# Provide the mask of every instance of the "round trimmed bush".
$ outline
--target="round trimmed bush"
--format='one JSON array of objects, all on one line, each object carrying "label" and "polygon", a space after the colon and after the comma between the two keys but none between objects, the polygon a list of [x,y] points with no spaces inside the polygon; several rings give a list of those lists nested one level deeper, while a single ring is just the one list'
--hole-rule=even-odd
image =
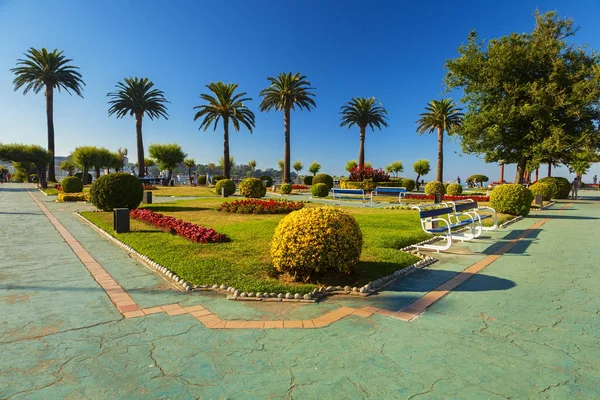
[{"label": "round trimmed bush", "polygon": [[[87,176],[87,183],[90,184],[91,184],[93,179],[92,174],[88,173]],[[75,173],[74,176],[77,177],[83,181],[83,173],[81,172],[77,172],[79,173]]]},{"label": "round trimmed bush", "polygon": [[235,183],[232,180],[224,178],[225,179],[219,179],[216,183],[214,191],[221,196],[222,192],[223,187],[225,190],[225,196],[229,196],[235,193],[236,189]]},{"label": "round trimmed bush", "polygon": [[443,196],[446,192],[446,189],[444,184],[441,182],[437,181],[433,181],[426,184],[425,189],[425,194],[428,195],[433,195],[436,193],[441,193]]},{"label": "round trimmed bush", "polygon": [[403,178],[401,182],[402,187],[406,188],[407,191],[411,191],[415,190],[416,186],[416,182],[414,180],[407,178]]},{"label": "round trimmed bush", "polygon": [[327,197],[329,193],[329,188],[326,184],[322,183],[317,183],[317,184],[311,186],[311,193],[313,197]]},{"label": "round trimmed bush", "polygon": [[554,192],[555,188],[552,184],[545,182],[537,182],[529,187],[535,199],[535,195],[541,194],[544,201],[550,201]]},{"label": "round trimmed bush", "polygon": [[313,176],[305,176],[303,179],[303,184],[305,185],[309,185],[309,186],[313,184]]},{"label": "round trimmed bush", "polygon": [[289,274],[295,281],[306,281],[315,276],[328,276],[351,273],[359,260],[361,254],[363,241],[361,230],[358,224],[352,215],[342,210],[331,207],[311,207],[290,213],[279,222],[272,241],[270,251],[274,266],[279,272]]},{"label": "round trimmed bush", "polygon": [[83,183],[80,178],[73,176],[69,176],[71,177],[66,177],[61,181],[62,191],[65,193],[78,193],[83,192]]},{"label": "round trimmed bush", "polygon": [[280,189],[283,194],[290,194],[292,191],[292,185],[288,183],[285,183],[280,186]]},{"label": "round trimmed bush", "polygon": [[527,188],[519,184],[504,184],[496,187],[492,192],[490,198],[490,206],[498,212],[506,214],[526,216],[529,212],[533,198],[533,193]]},{"label": "round trimmed bush", "polygon": [[267,187],[269,187],[273,185],[273,180],[271,176],[262,175],[259,179],[264,182]]},{"label": "round trimmed bush", "polygon": [[207,179],[206,175],[199,175],[197,179],[198,185],[205,186],[207,181]]},{"label": "round trimmed bush", "polygon": [[557,199],[568,199],[571,189],[571,184],[568,179],[561,177],[546,177],[538,180],[538,183],[547,183],[553,186],[553,191],[552,198]]},{"label": "round trimmed bush", "polygon": [[142,200],[143,194],[143,189],[142,182],[135,176],[125,173],[114,173],[101,176],[95,181],[90,190],[90,201],[99,209],[105,211],[111,211],[115,208],[125,208],[134,209],[138,207]]},{"label": "round trimmed bush", "polygon": [[266,194],[266,187],[262,180],[258,178],[246,178],[240,182],[238,190],[242,196],[249,198],[263,198]]},{"label": "round trimmed bush", "polygon": [[215,185],[219,180],[228,179],[224,176],[220,175],[216,175],[212,177],[212,184]]},{"label": "round trimmed bush", "polygon": [[333,179],[330,175],[324,174],[318,174],[313,177],[312,184],[315,185],[318,183],[325,183],[331,190],[333,187]]},{"label": "round trimmed bush", "polygon": [[446,189],[446,194],[454,196],[462,194],[463,189],[461,185],[457,183],[451,183],[453,184],[449,184]]}]

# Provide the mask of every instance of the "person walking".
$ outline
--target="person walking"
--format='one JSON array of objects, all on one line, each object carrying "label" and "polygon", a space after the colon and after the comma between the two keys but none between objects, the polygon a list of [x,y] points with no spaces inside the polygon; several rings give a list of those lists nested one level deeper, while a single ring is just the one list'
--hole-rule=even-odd
[{"label": "person walking", "polygon": [[209,172],[207,172],[206,175],[206,186],[209,187],[211,182],[211,176]]},{"label": "person walking", "polygon": [[593,180],[593,184],[596,185],[597,183],[597,175],[594,175]]},{"label": "person walking", "polygon": [[571,183],[572,187],[571,195],[572,199],[577,199],[578,195],[578,190],[580,185],[579,178],[577,177],[575,177]]},{"label": "person walking", "polygon": [[6,174],[6,182],[9,183],[11,182],[11,175],[9,171]]},{"label": "person walking", "polygon": [[195,186],[194,184],[195,176],[196,178],[196,173],[192,173],[189,177],[189,182],[191,187]]},{"label": "person walking", "polygon": [[196,187],[198,186],[198,178],[199,174],[194,173],[193,176],[194,176],[193,181],[193,186]]},{"label": "person walking", "polygon": [[461,183],[461,180],[459,176],[457,176],[457,182],[460,186]]}]

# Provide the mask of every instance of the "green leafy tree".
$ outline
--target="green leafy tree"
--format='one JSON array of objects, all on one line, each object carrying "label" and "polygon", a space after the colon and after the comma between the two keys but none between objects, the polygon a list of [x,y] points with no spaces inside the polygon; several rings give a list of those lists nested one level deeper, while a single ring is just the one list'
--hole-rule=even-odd
[{"label": "green leafy tree", "polygon": [[143,116],[148,116],[151,120],[162,117],[168,119],[167,109],[165,104],[168,102],[161,90],[154,88],[154,83],[147,78],[129,77],[120,82],[116,86],[117,90],[106,95],[111,99],[108,103],[110,107],[108,112],[110,116],[114,114],[118,118],[122,118],[127,115],[134,116],[136,121],[136,142],[138,165],[138,177],[143,177],[146,170],[144,163],[144,151],[142,129]]},{"label": "green leafy tree", "polygon": [[43,188],[47,188],[46,171],[48,165],[52,159],[52,154],[40,146],[36,145],[14,144],[0,144],[0,160],[16,163],[16,166],[25,170],[29,169],[31,165],[35,165],[36,170],[39,178],[39,186]]},{"label": "green leafy tree", "polygon": [[533,32],[515,33],[486,42],[480,41],[475,30],[469,34],[467,43],[458,48],[459,57],[446,61],[447,74],[445,80],[449,89],[461,89],[464,94],[462,101],[467,107],[463,124],[457,131],[464,152],[484,155],[486,162],[496,162],[503,160],[505,164],[517,163],[515,182],[522,184],[528,162],[568,163],[572,155],[585,148],[597,148],[599,143],[596,125],[600,118],[598,106],[600,102],[600,59],[598,54],[574,45],[572,38],[576,32],[571,20],[559,18],[555,11],[542,14],[536,12]]},{"label": "green leafy tree", "polygon": [[392,167],[392,171],[396,177],[397,177],[400,172],[403,172],[403,168],[404,169],[402,161],[397,161],[397,160],[393,162],[389,165]]},{"label": "green leafy tree", "polygon": [[256,160],[252,160],[248,162],[248,166],[252,172],[254,172],[256,168],[257,164]]},{"label": "green leafy tree", "polygon": [[364,146],[366,134],[366,128],[370,127],[373,132],[375,127],[381,130],[381,127],[388,127],[387,120],[387,112],[381,104],[376,102],[379,100],[374,97],[368,98],[353,98],[343,106],[341,108],[341,122],[340,126],[347,126],[350,128],[355,125],[359,127],[360,131],[360,141],[358,161],[359,166],[364,166]]},{"label": "green leafy tree", "polygon": [[178,144],[151,144],[149,148],[149,155],[156,160],[161,170],[167,169],[168,173],[167,179],[163,184],[168,185],[172,178],[173,170],[184,161],[186,155]]},{"label": "green leafy tree", "polygon": [[391,164],[385,166],[385,170],[388,174],[392,174],[393,172],[393,168]]},{"label": "green leafy tree", "polygon": [[71,156],[72,159],[75,164],[82,172],[82,180],[84,185],[92,182],[88,182],[88,176],[90,168],[94,168],[98,163],[99,152],[99,148],[94,146],[79,146],[81,147],[76,147]]},{"label": "green leafy tree", "polygon": [[45,89],[48,144],[48,151],[51,155],[50,166],[48,170],[48,180],[55,181],[54,157],[55,151],[55,137],[53,117],[53,107],[54,89],[64,90],[71,95],[71,91],[81,97],[84,84],[81,74],[76,70],[80,68],[69,64],[74,60],[65,58],[62,51],[56,49],[50,52],[45,48],[40,49],[30,48],[28,52],[24,54],[25,59],[18,59],[16,68],[10,69],[16,76],[13,82],[16,91],[24,87],[23,95],[31,91],[36,94]]},{"label": "green leafy tree", "polygon": [[421,159],[414,162],[413,165],[414,172],[417,174],[416,181],[416,185],[418,191],[420,184],[420,178],[425,175],[426,175],[430,172],[431,168],[429,160],[425,159]]},{"label": "green leafy tree", "polygon": [[[235,167],[236,166],[234,157],[230,155],[229,160],[229,164],[232,171]],[[224,171],[225,167],[225,162],[223,157],[221,157],[218,162],[218,164],[222,171]]]},{"label": "green leafy tree", "polygon": [[430,134],[437,131],[438,137],[438,151],[437,164],[436,181],[443,182],[443,151],[444,131],[451,135],[461,125],[463,116],[461,109],[456,107],[456,103],[451,99],[432,100],[425,108],[426,112],[419,114],[420,118],[417,121],[418,126],[417,130],[421,135],[426,132]]},{"label": "green leafy tree", "polygon": [[365,168],[373,168],[373,164],[370,162],[365,162],[364,165]]},{"label": "green leafy tree", "polygon": [[317,162],[313,162],[309,167],[309,172],[313,173],[313,177],[314,176],[320,171],[321,167],[321,165]]},{"label": "green leafy tree", "polygon": [[76,168],[76,165],[72,162],[68,160],[63,160],[65,161],[62,161],[59,167],[62,170],[67,172],[68,174],[68,176],[72,176]]},{"label": "green leafy tree", "polygon": [[279,170],[283,173],[284,173],[285,167],[285,165],[284,160],[279,160],[278,163]]},{"label": "green leafy tree", "polygon": [[[157,165],[155,160],[154,160],[150,158],[144,158],[144,167],[145,169],[144,174],[147,175],[149,174],[149,168],[154,167]],[[139,166],[138,167],[139,169]]]},{"label": "green leafy tree", "polygon": [[231,121],[236,132],[240,130],[240,124],[244,125],[251,134],[255,125],[255,115],[244,103],[253,99],[247,97],[245,92],[235,94],[235,90],[238,88],[238,84],[227,84],[219,81],[210,83],[206,86],[213,94],[201,94],[200,96],[207,104],[197,106],[193,108],[199,110],[194,117],[194,121],[203,118],[199,128],[205,131],[212,125],[215,131],[218,123],[222,119],[224,134],[224,160],[223,173],[227,178],[231,178],[231,166],[229,163],[229,122]]},{"label": "green leafy tree", "polygon": [[118,148],[117,152],[116,153],[116,158],[115,163],[113,167],[117,173],[123,170],[125,159],[127,156],[128,152],[127,148]]},{"label": "green leafy tree", "polygon": [[347,161],[345,166],[345,170],[349,172],[353,168],[357,168],[358,166],[358,164],[356,160],[349,160],[351,161]]},{"label": "green leafy tree", "polygon": [[317,106],[313,98],[315,95],[311,92],[314,88],[310,87],[310,82],[305,79],[307,78],[299,73],[294,74],[290,73],[281,73],[275,77],[267,77],[271,84],[268,88],[262,90],[259,95],[263,97],[260,107],[261,112],[267,112],[271,110],[282,111],[284,114],[284,155],[283,182],[291,182],[290,173],[291,156],[290,151],[290,111],[296,109],[309,111]]},{"label": "green leafy tree", "polygon": [[97,154],[95,158],[94,166],[95,172],[95,178],[97,179],[100,177],[101,169],[107,167],[109,170],[111,166],[115,164],[115,155],[107,149],[102,147],[97,149]]},{"label": "green leafy tree", "polygon": [[192,169],[196,167],[196,163],[194,159],[185,159],[182,164],[186,167],[188,168],[188,176],[190,181],[190,185],[194,184],[193,183],[192,173]]},{"label": "green leafy tree", "polygon": [[294,170],[295,170],[297,175],[298,175],[300,171],[304,168],[303,163],[299,160],[295,162],[294,162],[293,166],[292,166]]}]

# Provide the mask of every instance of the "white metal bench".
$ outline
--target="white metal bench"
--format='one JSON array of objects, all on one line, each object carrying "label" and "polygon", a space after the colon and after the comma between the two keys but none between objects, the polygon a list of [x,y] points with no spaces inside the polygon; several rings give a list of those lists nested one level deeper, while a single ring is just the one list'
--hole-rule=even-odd
[{"label": "white metal bench", "polygon": [[[498,226],[498,219],[496,210],[490,207],[483,206],[479,206],[477,202],[471,199],[467,199],[455,202],[447,202],[447,204],[454,208],[454,218],[458,219],[458,215],[463,215],[468,214],[475,224],[475,227],[478,232],[477,237],[484,231],[490,231],[495,230]],[[489,227],[482,226],[482,220],[492,218],[493,222],[493,226]],[[450,221],[452,221],[452,217],[451,215]]]},{"label": "white metal bench", "polygon": [[334,200],[337,198],[338,200],[338,204],[341,204],[342,198],[343,197],[346,199],[354,199],[359,200],[366,201],[364,189],[345,189],[333,188],[332,192]]},{"label": "white metal bench", "polygon": [[373,201],[373,196],[380,195],[398,195],[398,201],[401,202],[401,200],[407,192],[407,189],[403,187],[377,187],[371,192],[370,201],[370,205],[372,205]]},{"label": "white metal bench", "polygon": [[[471,219],[467,220],[458,220],[453,223],[450,219],[450,215],[455,214],[454,207],[449,207],[445,204],[438,205],[416,206],[412,207],[419,210],[419,215],[422,228],[426,233],[443,235],[445,240],[444,244],[428,244],[415,245],[415,247],[439,251],[450,249],[453,237],[462,241],[474,239],[475,235],[474,223]],[[451,231],[454,229],[464,228],[469,226],[469,231],[460,233]],[[442,223],[441,227],[438,223]]]}]

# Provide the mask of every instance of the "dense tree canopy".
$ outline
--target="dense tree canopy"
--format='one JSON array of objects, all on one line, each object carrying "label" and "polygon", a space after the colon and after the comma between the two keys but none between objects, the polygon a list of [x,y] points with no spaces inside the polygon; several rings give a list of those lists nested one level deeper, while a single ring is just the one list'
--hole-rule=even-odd
[{"label": "dense tree canopy", "polygon": [[39,180],[40,187],[47,188],[46,172],[47,166],[53,159],[52,154],[40,146],[36,145],[14,144],[0,144],[0,160],[5,161],[9,161],[23,165],[27,165],[32,164],[35,166]]},{"label": "dense tree canopy", "polygon": [[149,155],[156,160],[160,169],[168,171],[168,175],[165,181],[165,186],[169,183],[172,177],[173,170],[179,166],[184,160],[187,155],[182,150],[178,144],[151,144],[149,147]]},{"label": "dense tree canopy", "polygon": [[487,162],[517,163],[516,181],[521,184],[528,161],[538,162],[562,162],[568,164],[574,154],[584,149],[591,150],[597,149],[599,144],[597,125],[600,115],[599,109],[600,95],[600,59],[597,53],[570,44],[567,40],[577,33],[570,20],[559,18],[555,11],[543,14],[535,13],[536,26],[531,33],[514,33],[488,42],[480,41],[476,32],[471,32],[466,43],[458,48],[460,56],[446,62],[447,71],[446,80],[449,89],[461,88],[464,94],[462,101],[467,107],[463,123],[456,133],[460,136],[463,149],[466,153],[483,154]]}]

